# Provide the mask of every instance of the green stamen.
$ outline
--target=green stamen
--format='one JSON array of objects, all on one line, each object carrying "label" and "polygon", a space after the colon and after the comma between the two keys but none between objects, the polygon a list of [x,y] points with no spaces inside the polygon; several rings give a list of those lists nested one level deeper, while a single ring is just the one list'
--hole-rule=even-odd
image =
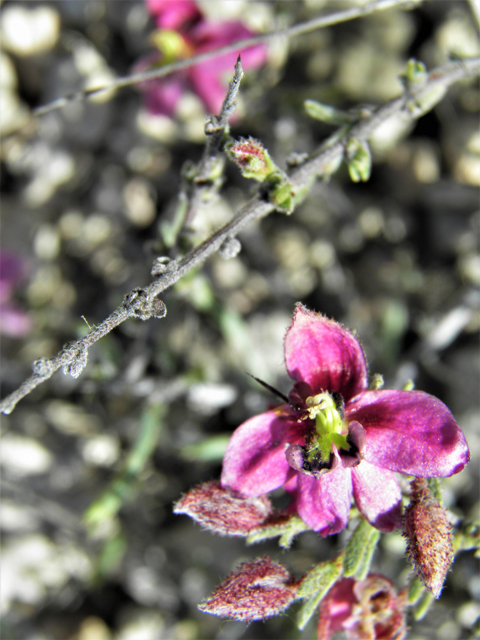
[{"label": "green stamen", "polygon": [[347,450],[351,447],[347,442],[347,426],[343,421],[337,408],[334,400],[330,394],[325,392],[315,396],[311,396],[306,399],[306,403],[310,419],[315,420],[315,431],[309,444],[307,456],[309,461],[312,461],[318,454],[323,462],[327,462],[332,451],[332,443],[338,448]]}]

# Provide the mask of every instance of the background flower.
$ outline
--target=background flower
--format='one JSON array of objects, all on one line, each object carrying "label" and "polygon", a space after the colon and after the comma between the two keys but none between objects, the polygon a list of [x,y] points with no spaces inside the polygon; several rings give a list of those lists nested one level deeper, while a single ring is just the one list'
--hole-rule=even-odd
[{"label": "background flower", "polygon": [[178,30],[186,27],[190,24],[200,19],[202,15],[195,1],[193,0],[146,0],[146,6],[149,13],[154,17],[157,27],[163,29],[169,29]]},{"label": "background flower", "polygon": [[[219,48],[255,35],[252,31],[236,20],[213,22],[203,17],[193,2],[172,3],[150,1],[146,7],[153,13],[159,28],[177,30],[170,35],[166,30],[153,35],[153,40],[160,50],[160,54],[140,63],[142,69],[169,63],[178,58],[189,57]],[[223,102],[228,82],[231,78],[236,60],[240,52],[244,70],[252,70],[258,68],[266,61],[267,55],[266,45],[260,44],[223,55],[209,61],[192,66],[184,71],[173,74],[164,79],[153,80],[143,85],[146,95],[146,104],[148,111],[154,114],[173,115],[178,101],[184,91],[190,90],[197,94],[208,113],[218,114]],[[172,56],[171,45],[174,40],[176,52]]]},{"label": "background flower", "polygon": [[406,637],[405,602],[403,596],[398,596],[391,581],[380,575],[372,574],[362,581],[357,581],[352,578],[344,578],[335,584],[321,603],[317,631],[317,640],[328,640],[336,633],[344,631],[348,640],[402,640]]},{"label": "background flower", "polygon": [[25,272],[24,262],[14,254],[2,251],[0,254],[0,333],[12,337],[21,337],[27,334],[31,329],[31,321],[27,314],[12,300],[15,288]]}]

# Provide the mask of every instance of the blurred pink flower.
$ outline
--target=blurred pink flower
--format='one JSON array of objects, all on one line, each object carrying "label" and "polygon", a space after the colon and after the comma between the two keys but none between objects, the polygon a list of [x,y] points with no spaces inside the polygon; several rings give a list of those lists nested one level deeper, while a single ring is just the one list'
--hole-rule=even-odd
[{"label": "blurred pink flower", "polygon": [[[138,68],[144,70],[219,48],[256,35],[239,21],[212,22],[204,18],[194,3],[187,0],[179,2],[168,2],[168,0],[147,0],[147,7],[154,16],[161,30],[153,34],[153,39],[160,51],[159,55],[152,56],[140,63]],[[220,56],[171,75],[164,79],[154,80],[143,83],[142,87],[146,94],[146,108],[151,113],[172,116],[179,98],[185,90],[190,90],[197,94],[203,103],[208,113],[218,114],[221,108],[237,57],[241,53],[243,70],[256,69],[266,61],[267,50],[265,45],[260,44]]]},{"label": "blurred pink flower", "polygon": [[15,287],[24,274],[24,263],[16,255],[3,251],[0,255],[0,333],[12,337],[21,337],[28,333],[31,329],[31,322],[29,318],[11,299],[13,296]]},{"label": "blurred pink flower", "polygon": [[423,477],[445,477],[460,472],[469,461],[469,449],[463,434],[448,408],[433,396],[419,391],[369,390],[366,359],[358,339],[341,325],[298,304],[285,339],[285,361],[288,374],[295,382],[287,404],[247,420],[233,433],[225,454],[221,479],[222,486],[237,496],[245,498],[259,496],[283,486],[293,497],[291,508],[308,526],[324,535],[339,533],[348,522],[352,496],[359,510],[370,523],[381,531],[388,532],[401,526],[401,493],[394,472]]},{"label": "blurred pink flower", "polygon": [[157,27],[161,29],[167,29],[178,30],[185,26],[201,19],[202,15],[194,0],[146,0],[146,6],[148,11],[155,19]]},{"label": "blurred pink flower", "polygon": [[323,600],[320,609],[317,631],[317,640],[329,640],[334,634],[342,631],[346,633],[347,640],[401,640],[406,637],[406,624],[404,612],[406,604],[404,596],[397,595],[392,583],[382,575],[370,574],[364,581],[357,581],[352,578],[343,578],[334,585]]}]

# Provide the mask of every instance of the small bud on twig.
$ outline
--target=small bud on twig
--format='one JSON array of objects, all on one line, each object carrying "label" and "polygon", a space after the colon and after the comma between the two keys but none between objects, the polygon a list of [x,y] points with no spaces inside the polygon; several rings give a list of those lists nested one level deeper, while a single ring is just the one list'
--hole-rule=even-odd
[{"label": "small bud on twig", "polygon": [[165,304],[160,299],[156,298],[150,299],[147,295],[144,289],[136,288],[124,297],[123,305],[130,317],[134,317],[143,320],[147,320],[152,317],[161,318],[165,316],[167,312]]},{"label": "small bud on twig", "polygon": [[271,159],[269,154],[261,142],[251,137],[247,139],[242,138],[226,148],[230,157],[240,169],[244,177],[248,179],[253,179],[259,182],[264,182],[268,176],[277,171],[277,168]]},{"label": "small bud on twig", "polygon": [[227,238],[220,247],[219,252],[222,258],[226,259],[230,259],[236,257],[240,252],[242,247],[240,241],[236,238]]},{"label": "small bud on twig", "polygon": [[346,159],[350,176],[353,182],[368,181],[371,173],[371,169],[372,161],[370,149],[368,143],[355,138],[350,138],[347,143],[346,148]]}]

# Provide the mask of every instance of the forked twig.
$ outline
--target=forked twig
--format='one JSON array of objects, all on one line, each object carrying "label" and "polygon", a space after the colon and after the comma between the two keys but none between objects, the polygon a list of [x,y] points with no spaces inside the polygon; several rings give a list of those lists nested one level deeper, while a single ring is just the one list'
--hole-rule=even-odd
[{"label": "forked twig", "polygon": [[[231,241],[246,226],[255,220],[263,218],[275,209],[275,205],[259,194],[242,207],[234,218],[210,237],[179,260],[170,262],[164,266],[163,272],[144,288],[136,288],[126,296],[120,306],[104,321],[83,338],[69,344],[52,359],[42,359],[33,364],[34,373],[15,391],[0,403],[0,411],[8,415],[19,401],[60,368],[75,377],[80,374],[86,363],[88,348],[101,337],[128,318],[135,317],[145,319],[153,317],[162,318],[166,312],[165,305],[158,298],[159,294],[171,286],[190,270],[203,262],[210,256],[221,249],[222,245]],[[407,90],[399,97],[374,110],[350,129],[347,137],[362,140],[368,139],[380,125],[394,115],[404,114],[407,119],[416,119],[425,112],[414,107],[434,92],[442,88],[446,89],[457,81],[480,75],[480,56],[449,63],[432,71],[420,86]],[[291,170],[288,177],[293,189],[298,190],[309,187],[314,179],[325,172],[326,167],[344,154],[346,140],[342,138],[331,144],[327,141],[313,156],[306,159],[303,164]]]}]

